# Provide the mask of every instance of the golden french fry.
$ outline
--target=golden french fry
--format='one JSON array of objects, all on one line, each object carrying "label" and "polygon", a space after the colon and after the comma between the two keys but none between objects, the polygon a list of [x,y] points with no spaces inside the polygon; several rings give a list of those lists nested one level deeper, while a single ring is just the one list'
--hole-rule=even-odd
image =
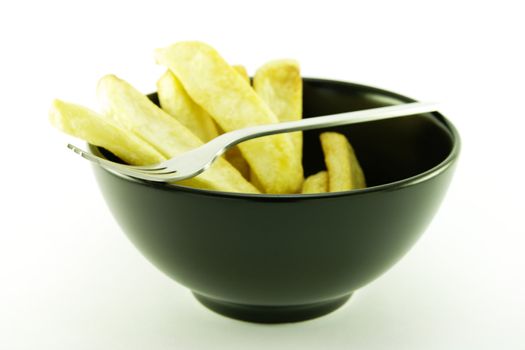
[{"label": "golden french fry", "polygon": [[[255,92],[231,66],[212,48],[204,43],[196,42],[181,42],[164,49],[160,49],[156,51],[157,62],[166,66],[177,76],[190,96],[211,115],[223,130],[228,131],[255,125],[274,123],[278,121],[274,114]],[[303,180],[302,165],[294,154],[294,146],[289,135],[285,134],[279,134],[247,141],[239,145],[242,153],[261,183],[266,193],[295,193],[299,191]]]},{"label": "golden french fry", "polygon": [[328,188],[330,192],[345,191],[353,189],[357,189],[366,187],[364,175],[350,143],[344,135],[334,132],[325,132],[320,135],[321,144],[324,152],[325,162],[328,172]]},{"label": "golden french fry", "polygon": [[[158,107],[145,96],[126,82],[113,75],[109,75],[102,78],[98,85],[97,94],[105,116],[150,144],[166,158],[170,158],[202,145],[202,141],[174,118]],[[247,181],[243,177],[234,167],[221,157],[206,171],[194,178],[184,181],[184,183],[195,187],[234,192],[259,193],[257,189]]]},{"label": "golden french fry", "polygon": [[[207,142],[219,135],[219,131],[217,126],[209,114],[191,99],[180,82],[172,72],[167,70],[157,82],[157,91],[161,108],[184,125],[204,142]],[[249,166],[236,146],[225,153],[225,158],[247,179],[249,175]]]},{"label": "golden french fry", "polygon": [[236,70],[247,83],[250,84],[250,78],[245,67],[241,65],[233,65],[232,67]]},{"label": "golden french fry", "polygon": [[[302,118],[302,80],[299,65],[295,60],[284,59],[280,60],[270,61],[258,69],[254,77],[253,86],[256,92],[271,109],[281,122],[299,120]],[[295,153],[297,158],[302,160],[302,132],[296,132],[291,134],[296,149]]]},{"label": "golden french fry", "polygon": [[307,177],[303,183],[302,192],[304,194],[320,193],[324,193],[328,192],[328,173],[325,171],[321,171],[308,177]]},{"label": "golden french fry", "polygon": [[240,150],[237,146],[232,148],[231,148],[224,153],[224,156],[227,161],[238,170],[245,179],[249,180],[250,176],[250,169],[249,165],[242,155]]},{"label": "golden french fry", "polygon": [[[251,172],[247,163],[246,164],[247,168],[247,172],[245,176],[255,187],[262,191],[264,190],[264,188],[260,181],[257,177],[255,173]],[[233,67],[243,78],[249,85],[251,85],[251,81],[247,71],[244,66],[240,65],[235,65],[231,67]],[[235,157],[237,153],[238,147],[236,147],[226,152],[225,157],[231,162],[235,160],[234,158],[230,160],[230,156],[229,152],[231,151],[233,153],[233,157]],[[241,156],[242,158],[242,153]],[[241,163],[242,166],[242,162]]]},{"label": "golden french fry", "polygon": [[[257,188],[262,191],[264,190],[260,182],[257,178],[251,171],[249,165],[242,155],[242,154],[238,146],[229,149],[224,155],[228,161],[238,169],[241,173],[247,179]],[[251,84],[250,78],[245,67],[241,65],[234,65],[232,66],[248,85],[252,85]]]},{"label": "golden french fry", "polygon": [[251,183],[258,189],[262,192],[264,192],[264,187],[261,182],[258,178],[256,174],[254,172],[250,171],[248,175],[248,178],[250,182]]},{"label": "golden french fry", "polygon": [[50,122],[57,128],[66,133],[84,140],[91,144],[105,148],[127,163],[134,165],[144,165],[156,163],[167,159],[149,144],[131,132],[122,128],[99,114],[85,107],[55,99],[52,104],[49,114]]},{"label": "golden french fry", "polygon": [[[281,122],[299,120],[302,118],[302,80],[299,65],[295,60],[284,59],[271,61],[259,68],[254,76],[253,87],[256,92],[270,108]],[[302,162],[302,132],[295,132],[290,134],[294,147],[294,151],[293,155],[298,162]],[[252,175],[251,180],[257,187],[258,178]]]},{"label": "golden french fry", "polygon": [[[250,179],[250,169],[249,165],[243,156],[238,146],[236,146],[225,152],[224,157],[243,175],[246,179]],[[241,65],[235,65],[231,67],[233,67],[246,82],[250,85],[250,80],[249,76],[245,67]]]},{"label": "golden french fry", "polygon": [[161,108],[175,118],[204,142],[208,142],[219,134],[215,123],[206,111],[193,101],[177,78],[172,72],[167,70],[157,82],[157,91]]}]

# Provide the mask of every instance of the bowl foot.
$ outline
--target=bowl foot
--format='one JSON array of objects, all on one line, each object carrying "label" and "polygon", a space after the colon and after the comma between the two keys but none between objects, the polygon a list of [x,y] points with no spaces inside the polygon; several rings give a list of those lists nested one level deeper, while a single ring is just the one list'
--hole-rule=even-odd
[{"label": "bowl foot", "polygon": [[194,292],[196,299],[209,309],[224,316],[244,321],[259,323],[282,323],[303,321],[319,317],[327,314],[341,307],[350,297],[353,293],[337,298],[322,302],[309,304],[285,306],[265,306],[238,304],[219,300],[200,295]]}]

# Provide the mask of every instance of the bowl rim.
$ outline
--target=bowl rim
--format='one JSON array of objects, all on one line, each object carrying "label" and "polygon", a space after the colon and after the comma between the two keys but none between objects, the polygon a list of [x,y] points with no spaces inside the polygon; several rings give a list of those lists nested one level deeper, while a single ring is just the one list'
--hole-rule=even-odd
[{"label": "bowl rim", "polygon": [[[416,175],[392,182],[360,189],[356,189],[345,191],[323,193],[301,194],[268,194],[262,193],[258,194],[221,191],[195,188],[181,185],[151,182],[130,177],[102,167],[96,164],[93,165],[124,180],[166,191],[180,191],[198,195],[228,198],[266,200],[274,201],[297,200],[307,200],[323,198],[330,198],[353,195],[359,195],[388,190],[394,190],[418,184],[429,180],[444,172],[452,166],[459,155],[461,144],[460,136],[456,128],[448,119],[438,112],[427,113],[432,116],[450,135],[452,142],[452,147],[447,157],[442,161],[431,168],[423,172]],[[351,86],[386,95],[390,97],[408,102],[416,102],[415,99],[384,89],[368,85],[338,80],[319,78],[303,77],[304,81],[321,84],[340,85]],[[97,146],[88,143],[88,149],[97,155],[105,158]]]}]

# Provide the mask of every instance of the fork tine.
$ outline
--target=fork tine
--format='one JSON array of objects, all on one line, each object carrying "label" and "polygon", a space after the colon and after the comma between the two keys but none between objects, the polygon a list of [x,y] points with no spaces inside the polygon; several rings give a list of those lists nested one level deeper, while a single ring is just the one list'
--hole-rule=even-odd
[{"label": "fork tine", "polygon": [[[71,144],[69,144],[66,146],[84,158],[101,166],[105,168],[114,170],[126,175],[137,178],[153,181],[159,181],[163,182],[166,181],[166,178],[157,176],[158,175],[148,174],[150,169],[145,168],[126,165],[121,164],[104,159],[75,146]],[[159,170],[163,170],[165,168],[159,168]],[[171,173],[165,173],[165,175],[169,175]]]},{"label": "fork tine", "polygon": [[90,161],[98,164],[102,166],[105,166],[110,167],[115,169],[119,169],[127,166],[119,164],[119,163],[109,161],[97,156],[71,144],[69,144],[66,146],[84,158]]},{"label": "fork tine", "polygon": [[176,170],[173,170],[166,167],[162,167],[164,168],[152,169],[140,169],[142,172],[153,175],[160,175],[171,174],[176,172]]},{"label": "fork tine", "polygon": [[112,167],[125,170],[130,169],[135,170],[140,172],[145,171],[143,172],[156,171],[163,171],[167,168],[164,166],[158,166],[161,164],[155,164],[142,166],[122,164],[116,162],[110,161],[95,155],[80,148],[72,144],[68,144],[67,147],[84,158],[91,161],[96,163],[102,166]]}]

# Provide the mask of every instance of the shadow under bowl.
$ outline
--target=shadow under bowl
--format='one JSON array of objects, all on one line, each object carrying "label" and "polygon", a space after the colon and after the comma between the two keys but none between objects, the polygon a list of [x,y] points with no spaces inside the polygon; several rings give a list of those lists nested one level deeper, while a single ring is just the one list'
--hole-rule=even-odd
[{"label": "shadow under bowl", "polygon": [[[228,193],[146,182],[119,175],[94,165],[94,173],[107,204],[122,229],[141,253],[163,272],[192,291],[197,299],[208,308],[226,316],[246,321],[272,323],[300,321],[324,315],[343,305],[353,292],[378,277],[404,256],[424,231],[441,203],[453,174],[460,147],[459,135],[451,123],[438,112],[420,115],[304,132],[304,164],[305,177],[325,168],[319,138],[321,131],[332,130],[345,134],[353,145],[367,178],[368,188],[354,191],[306,195],[261,195]],[[414,100],[395,93],[367,86],[338,81],[304,78],[304,118],[409,102]],[[109,152],[90,145],[91,152],[115,159]],[[156,102],[156,95],[150,95],[151,99]]]}]

